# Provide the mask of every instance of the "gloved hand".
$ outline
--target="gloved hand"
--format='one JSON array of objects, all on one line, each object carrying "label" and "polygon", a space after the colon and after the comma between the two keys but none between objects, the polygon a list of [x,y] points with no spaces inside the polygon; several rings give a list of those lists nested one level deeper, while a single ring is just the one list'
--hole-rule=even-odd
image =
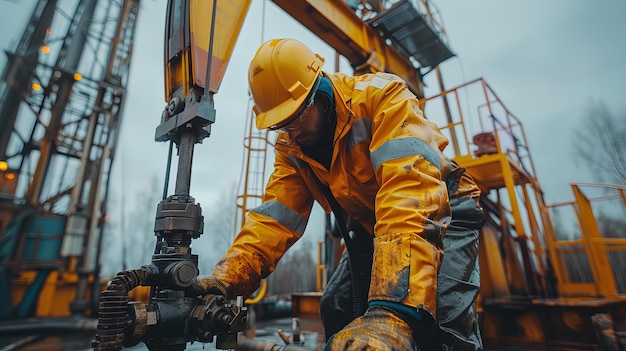
[{"label": "gloved hand", "polygon": [[389,308],[377,306],[373,306],[368,308],[364,315],[354,320],[343,329],[330,338],[324,347],[324,351],[347,350],[378,350],[395,351],[418,350],[417,346],[414,340],[411,327],[402,319],[398,313]]},{"label": "gloved hand", "polygon": [[197,296],[202,294],[202,296],[211,294],[214,295],[221,295],[228,299],[230,298],[230,288],[224,283],[217,278],[211,275],[206,276],[200,276],[196,278],[196,279],[189,288],[192,294]]}]

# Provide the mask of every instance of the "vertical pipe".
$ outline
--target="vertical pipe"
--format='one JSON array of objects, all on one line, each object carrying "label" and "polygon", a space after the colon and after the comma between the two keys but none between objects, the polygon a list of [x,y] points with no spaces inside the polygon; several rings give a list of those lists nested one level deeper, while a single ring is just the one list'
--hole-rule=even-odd
[{"label": "vertical pipe", "polygon": [[175,190],[175,194],[178,195],[188,196],[190,192],[191,172],[193,155],[195,141],[195,137],[190,130],[181,135],[179,146],[179,156],[176,181]]},{"label": "vertical pipe", "polygon": [[446,115],[447,122],[450,127],[450,134],[451,142],[455,152],[455,156],[460,156],[460,151],[453,122],[449,105],[445,91],[442,74],[439,66],[436,66],[435,69],[437,76],[440,88],[443,103]]}]

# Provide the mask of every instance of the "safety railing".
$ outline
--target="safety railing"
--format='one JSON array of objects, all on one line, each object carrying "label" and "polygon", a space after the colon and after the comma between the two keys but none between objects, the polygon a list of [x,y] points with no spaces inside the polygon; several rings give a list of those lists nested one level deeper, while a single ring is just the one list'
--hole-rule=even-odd
[{"label": "safety railing", "polygon": [[533,163],[522,123],[506,106],[484,79],[478,78],[420,101],[426,117],[438,125],[445,136],[449,139],[450,145],[445,151],[448,156],[456,160],[470,171],[483,191],[484,196],[493,201],[496,207],[500,233],[513,241],[511,251],[504,260],[509,260],[504,264],[515,265],[520,272],[517,277],[525,276],[523,281],[510,282],[516,291],[524,290],[531,295],[547,295],[547,281],[545,259],[547,252],[545,241],[544,227],[550,227],[549,217],[541,217],[541,211],[544,201]]},{"label": "safety railing", "polygon": [[483,154],[496,153],[506,153],[512,161],[518,165],[534,178],[536,178],[535,168],[531,158],[525,131],[521,122],[505,105],[494,91],[483,78],[478,78],[420,101],[428,119],[433,120],[450,140],[451,146],[448,156],[453,158],[460,157],[478,157]]},{"label": "safety railing", "polygon": [[548,242],[555,274],[558,281],[561,295],[571,296],[592,295],[604,297],[626,298],[626,229],[626,187],[621,186],[597,184],[571,184],[575,200],[551,205],[546,207],[554,223],[554,231],[548,234]]}]

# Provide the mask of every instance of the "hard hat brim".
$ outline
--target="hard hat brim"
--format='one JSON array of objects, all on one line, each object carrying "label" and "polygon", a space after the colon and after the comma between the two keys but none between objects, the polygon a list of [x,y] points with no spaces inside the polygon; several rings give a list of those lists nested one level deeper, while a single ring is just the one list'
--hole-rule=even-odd
[{"label": "hard hat brim", "polygon": [[[312,87],[307,87],[309,91],[308,95],[303,95],[297,99],[284,102],[268,111],[258,112],[255,106],[256,120],[256,126],[258,130],[271,129],[277,129],[284,125],[288,124],[295,116],[296,112],[307,102],[310,96],[318,89],[321,79],[321,75],[316,76],[318,77],[313,82]],[[294,109],[292,106],[298,106]]]}]

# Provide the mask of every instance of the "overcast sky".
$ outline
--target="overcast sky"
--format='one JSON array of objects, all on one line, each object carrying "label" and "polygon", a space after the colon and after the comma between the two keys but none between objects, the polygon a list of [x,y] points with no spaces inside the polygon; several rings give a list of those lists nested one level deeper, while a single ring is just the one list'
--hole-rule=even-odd
[{"label": "overcast sky", "polygon": [[[572,163],[573,129],[579,124],[592,98],[603,101],[613,113],[626,114],[626,20],[626,0],[526,0],[522,1],[484,0],[463,1],[433,0],[441,15],[452,49],[458,55],[441,65],[446,87],[453,87],[467,81],[482,77],[495,91],[512,113],[523,121],[539,179],[548,204],[572,199],[568,183],[591,181],[590,174]],[[246,118],[250,110],[247,88],[247,66],[255,51],[264,40],[276,37],[293,37],[310,44],[313,49],[327,58],[326,71],[334,71],[334,51],[270,2],[254,0],[220,90],[215,97],[217,116],[212,135],[196,148],[191,193],[203,206],[204,211],[210,211],[222,191],[238,181],[241,173]],[[149,179],[156,175],[162,182],[168,145],[154,142],[154,133],[165,105],[163,81],[163,38],[166,0],[142,0],[140,9],[121,140],[114,170],[114,187],[128,196],[125,200],[132,204],[132,191],[150,184]],[[0,26],[4,34],[0,41],[4,49],[19,36],[25,17],[18,14],[32,8],[33,0],[15,1],[0,0]],[[431,95],[438,92],[437,86],[433,85]],[[349,67],[341,67],[342,71],[349,73]]]}]

